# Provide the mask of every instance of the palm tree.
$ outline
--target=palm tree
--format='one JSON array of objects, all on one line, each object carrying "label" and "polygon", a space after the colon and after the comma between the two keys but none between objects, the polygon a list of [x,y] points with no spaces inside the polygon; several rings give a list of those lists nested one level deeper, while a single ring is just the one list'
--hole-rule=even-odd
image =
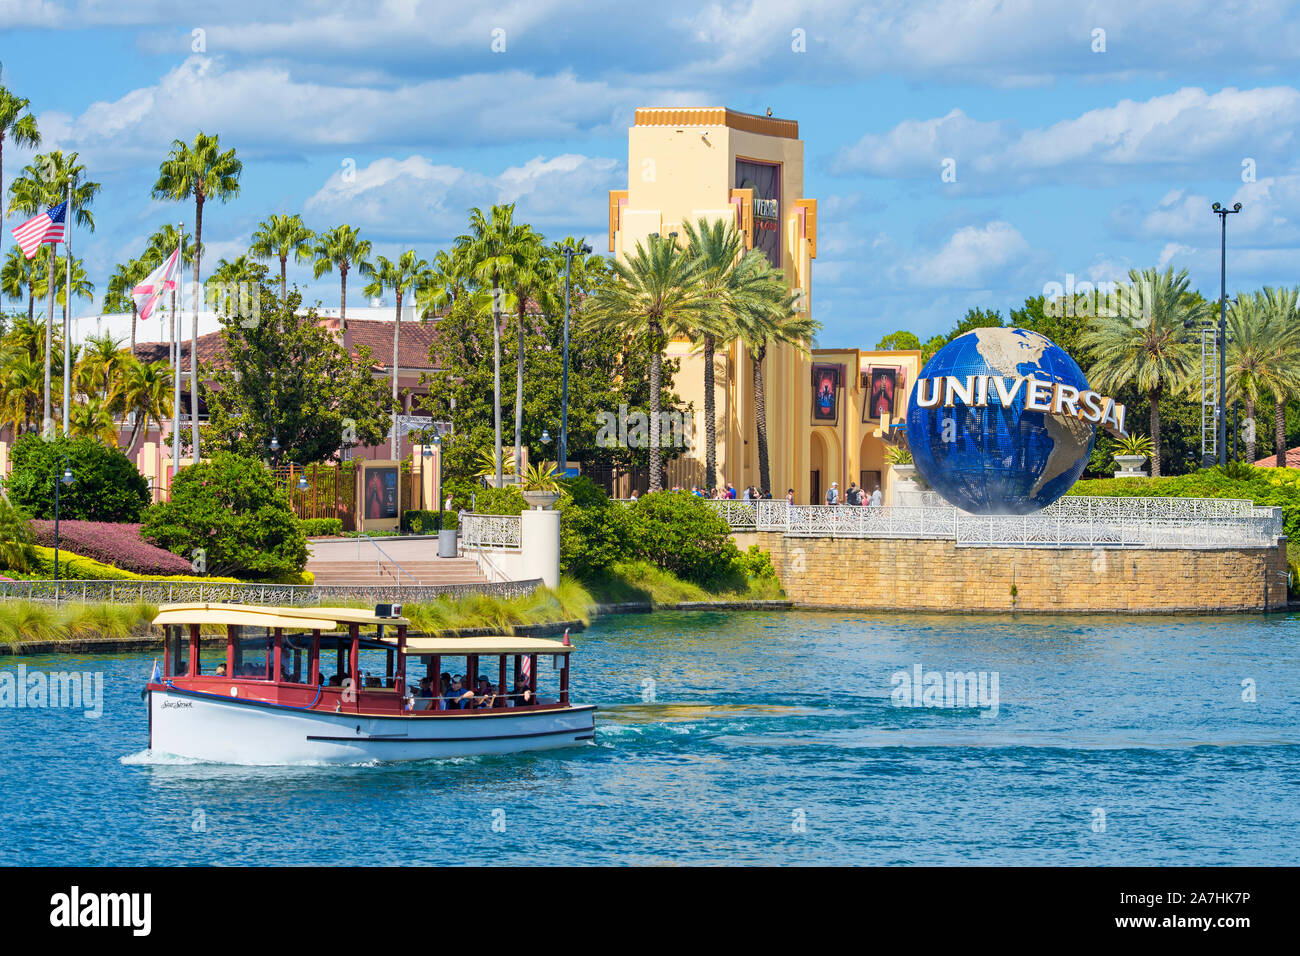
[{"label": "palm tree", "polygon": [[26,258],[19,247],[13,245],[0,268],[0,294],[20,301],[24,295],[29,295],[29,317],[31,317],[34,307],[34,300],[32,296],[32,274],[35,269],[34,261]]},{"label": "palm tree", "polygon": [[[40,145],[41,139],[35,117],[29,110],[30,101],[17,95],[0,84],[0,236],[9,234],[4,228],[3,155],[4,142],[7,137],[16,146],[36,147]],[[3,292],[8,295],[8,289],[4,287]],[[2,311],[2,301],[0,301],[0,311]],[[15,298],[22,298],[19,293]]]},{"label": "palm tree", "polygon": [[650,414],[649,491],[654,492],[662,489],[660,434],[660,416],[663,349],[670,335],[697,326],[699,316],[709,305],[698,279],[698,265],[672,240],[652,233],[648,249],[638,242],[634,253],[624,260],[612,262],[613,280],[604,285],[585,303],[580,322],[583,326],[611,328],[640,341],[650,350],[649,389]]},{"label": "palm tree", "polygon": [[733,281],[734,287],[744,291],[730,300],[739,327],[740,337],[750,354],[754,394],[754,408],[759,457],[760,489],[766,495],[771,490],[764,368],[763,364],[768,351],[772,346],[789,345],[805,353],[812,337],[821,326],[809,314],[798,310],[796,295],[789,290],[782,272],[770,266],[763,254],[754,249],[742,258]]},{"label": "palm tree", "polygon": [[3,347],[6,352],[14,353],[21,352],[36,361],[42,360],[44,352],[44,322],[34,319],[23,319],[20,315],[7,330],[3,339]]},{"label": "palm tree", "polygon": [[15,433],[30,430],[38,413],[42,396],[43,365],[41,359],[33,357],[22,349],[6,350],[0,360],[0,425],[9,425]]},{"label": "palm tree", "polygon": [[113,399],[133,420],[132,431],[126,454],[130,457],[140,437],[147,429],[151,421],[156,424],[161,432],[163,418],[167,415],[172,404],[172,384],[170,370],[165,360],[147,364],[133,359],[126,363],[117,381]]},{"label": "palm tree", "polygon": [[[60,149],[38,155],[24,169],[21,175],[11,184],[8,211],[31,215],[65,200],[71,191],[71,206],[67,220],[94,232],[94,219],[89,209],[100,189],[100,184],[86,180],[84,165],[77,162],[79,153],[73,152],[65,155]],[[51,421],[50,385],[54,331],[55,270],[51,268],[54,248],[52,244],[46,259],[46,276],[50,305],[47,316],[46,354],[43,411],[45,421]]]},{"label": "palm tree", "polygon": [[1280,468],[1287,468],[1286,453],[1287,449],[1285,413],[1287,402],[1300,394],[1300,288],[1282,289],[1267,287],[1255,296],[1258,307],[1268,325],[1275,331],[1267,359],[1267,365],[1260,373],[1261,380],[1276,400],[1275,419],[1276,465]]},{"label": "palm tree", "polygon": [[417,304],[422,320],[439,311],[449,308],[458,298],[469,290],[473,282],[470,265],[461,250],[454,249],[450,253],[444,250],[438,252],[431,264],[428,282],[418,291]]},{"label": "palm tree", "polygon": [[509,271],[507,283],[516,311],[517,333],[515,426],[514,436],[515,454],[515,475],[522,475],[524,471],[522,456],[522,418],[524,402],[525,340],[525,329],[527,308],[530,301],[535,302],[544,313],[552,306],[554,273],[552,260],[544,254],[543,238],[525,223],[516,228],[515,238],[519,251],[514,267]]},{"label": "palm tree", "polygon": [[371,242],[360,238],[359,229],[343,224],[320,235],[312,251],[315,258],[314,277],[318,279],[336,267],[339,272],[341,285],[340,302],[340,329],[346,329],[346,306],[347,280],[350,269],[355,267],[359,275],[365,276],[370,274],[372,268],[369,261],[372,250]]},{"label": "palm tree", "polygon": [[98,336],[88,336],[82,347],[76,370],[84,394],[93,395],[98,392],[100,397],[106,400],[116,385],[117,374],[127,360],[127,353],[121,349],[121,341],[114,339],[108,332]]},{"label": "palm tree", "polygon": [[[515,271],[529,262],[535,255],[535,232],[525,224],[515,224],[513,217],[515,205],[493,205],[487,216],[478,206],[470,210],[469,232],[458,237],[456,241],[457,252],[464,257],[472,275],[482,283],[489,283],[493,298],[494,375],[494,417],[498,486],[502,483],[501,452],[500,342],[502,299]],[[516,438],[516,459],[521,458],[520,440]]]},{"label": "palm tree", "polygon": [[129,310],[132,316],[129,354],[134,355],[137,335],[138,307],[132,292],[135,286],[148,276],[151,270],[141,259],[132,259],[125,263],[119,263],[107,283],[102,307],[105,313],[123,314]]},{"label": "palm tree", "polygon": [[249,306],[260,308],[257,290],[268,273],[268,268],[248,255],[241,255],[232,261],[221,257],[205,285],[205,298],[218,311],[229,311]]},{"label": "palm tree", "polygon": [[65,327],[69,316],[69,297],[67,293],[68,277],[68,272],[71,271],[72,297],[90,301],[94,299],[94,284],[90,282],[82,259],[74,258],[71,264],[71,269],[64,268],[59,270],[57,281],[57,301],[63,308]]},{"label": "palm tree", "polygon": [[238,195],[242,164],[236,157],[234,148],[221,153],[218,135],[209,136],[200,131],[191,145],[175,139],[171,151],[160,167],[160,175],[152,190],[153,198],[180,201],[191,197],[196,201],[195,235],[193,317],[191,344],[191,378],[190,382],[193,462],[197,464],[200,459],[198,412],[198,372],[197,349],[201,253],[203,207],[208,198],[223,202]]},{"label": "palm tree", "polygon": [[278,259],[280,266],[280,298],[283,303],[287,297],[287,259],[292,255],[296,262],[310,261],[312,254],[312,245],[315,235],[303,222],[299,215],[273,214],[269,219],[263,222],[253,234],[250,254],[259,259],[268,260]]},{"label": "palm tree", "polygon": [[[1225,359],[1228,404],[1244,402],[1247,422],[1246,453],[1248,462],[1256,461],[1256,405],[1265,394],[1293,393],[1299,384],[1295,370],[1300,368],[1300,323],[1289,320],[1275,289],[1240,295],[1228,310],[1228,345]],[[1278,447],[1285,448],[1285,435]]]},{"label": "palm tree", "polygon": [[107,447],[117,447],[117,426],[108,402],[103,398],[92,396],[83,403],[76,404],[70,409],[69,420],[69,432],[74,437],[85,437],[94,439]]},{"label": "palm tree", "polygon": [[1151,476],[1160,476],[1160,422],[1159,399],[1166,394],[1175,394],[1185,386],[1198,361],[1186,334],[1185,322],[1198,327],[1208,308],[1206,303],[1188,291],[1189,280],[1185,269],[1176,274],[1170,266],[1163,274],[1154,269],[1130,271],[1130,281],[1124,299],[1132,307],[1094,317],[1079,341],[1094,361],[1088,377],[1094,388],[1114,392],[1132,384],[1150,400]]},{"label": "palm tree", "polygon": [[740,263],[744,249],[743,236],[730,224],[717,220],[712,223],[702,216],[697,227],[688,221],[684,225],[687,253],[698,265],[703,291],[711,305],[697,316],[697,327],[691,333],[702,349],[704,362],[705,468],[707,490],[712,491],[716,485],[717,463],[715,379],[716,350],[727,346],[739,336],[741,309],[757,304],[749,301],[754,292],[752,280],[747,285],[742,281],[758,275],[753,269],[741,269]]},{"label": "palm tree", "polygon": [[390,439],[391,458],[397,458],[399,442],[397,428],[399,352],[401,313],[404,298],[407,293],[413,293],[429,281],[430,271],[427,261],[418,258],[414,250],[408,250],[400,255],[395,263],[384,256],[379,256],[374,265],[370,281],[363,292],[368,296],[380,296],[386,288],[394,291],[396,301],[392,369],[392,429]]}]

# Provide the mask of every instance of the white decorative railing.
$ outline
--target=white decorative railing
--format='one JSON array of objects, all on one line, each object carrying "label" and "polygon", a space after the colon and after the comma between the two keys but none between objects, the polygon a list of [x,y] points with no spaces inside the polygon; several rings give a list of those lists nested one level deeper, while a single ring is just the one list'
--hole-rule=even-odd
[{"label": "white decorative railing", "polygon": [[459,525],[461,543],[464,547],[480,549],[511,550],[521,550],[522,520],[519,515],[501,515],[467,514],[461,518]]},{"label": "white decorative railing", "polygon": [[774,531],[797,537],[929,538],[951,540],[965,546],[1195,548],[1274,546],[1283,532],[1281,509],[1255,506],[1251,501],[1228,499],[1064,497],[1047,508],[1028,515],[973,515],[944,504],[878,507],[810,505],[788,505],[785,501],[733,502],[707,502],[729,520],[733,531]]}]

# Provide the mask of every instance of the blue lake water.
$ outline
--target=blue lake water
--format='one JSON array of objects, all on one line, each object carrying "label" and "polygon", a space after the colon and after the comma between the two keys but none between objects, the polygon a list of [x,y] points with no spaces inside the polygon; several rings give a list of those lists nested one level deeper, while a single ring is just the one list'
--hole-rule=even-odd
[{"label": "blue lake water", "polygon": [[[146,753],[148,720],[139,693],[155,655],[0,658],[0,669],[93,670],[104,674],[104,716],[88,721],[77,711],[0,709],[0,865],[569,863],[1162,864],[1296,864],[1300,859],[1300,619],[1295,616],[1085,618],[790,613],[671,613],[603,618],[576,639],[573,699],[599,704],[596,742],[581,748],[515,756],[352,767],[251,768],[185,763]],[[979,707],[896,707],[894,674],[922,670],[997,673],[998,714],[984,718]],[[1243,701],[1243,681],[1253,682],[1256,701]]]}]

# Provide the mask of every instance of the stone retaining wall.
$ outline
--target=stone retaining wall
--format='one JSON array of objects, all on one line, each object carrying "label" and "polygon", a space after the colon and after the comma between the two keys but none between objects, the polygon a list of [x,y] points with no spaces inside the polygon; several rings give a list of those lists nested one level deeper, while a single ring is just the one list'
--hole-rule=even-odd
[{"label": "stone retaining wall", "polygon": [[1285,538],[1272,548],[1203,550],[1181,549],[1087,549],[959,547],[952,541],[923,539],[793,538],[772,531],[754,534],[759,546],[769,552],[787,596],[800,605],[850,608],[942,611],[1130,612],[1134,613],[1285,610],[1287,605],[1287,568]]}]

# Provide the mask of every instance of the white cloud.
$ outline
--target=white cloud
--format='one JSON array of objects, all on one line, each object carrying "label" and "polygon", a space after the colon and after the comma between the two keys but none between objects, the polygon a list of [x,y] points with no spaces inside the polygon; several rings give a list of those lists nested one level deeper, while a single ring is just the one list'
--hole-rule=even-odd
[{"label": "white cloud", "polygon": [[533,223],[545,232],[551,226],[597,235],[603,224],[606,192],[622,179],[619,163],[613,159],[566,154],[548,159],[538,156],[522,166],[510,167],[495,176],[436,163],[417,154],[400,160],[391,158],[379,159],[350,173],[339,170],[305,203],[305,212],[315,221],[344,221],[381,236],[424,240],[453,238],[464,230],[467,210],[473,206],[486,207],[495,203],[518,203],[516,219]]},{"label": "white cloud", "polygon": [[1300,124],[1300,91],[1284,86],[1241,90],[1231,87],[1211,94],[1200,88],[1185,88],[1143,101],[1123,100],[1113,106],[1095,109],[1049,126],[1021,131],[1011,123],[973,120],[959,109],[931,120],[906,120],[884,134],[868,134],[840,151],[833,164],[835,171],[889,177],[939,180],[938,170],[945,157],[958,158],[957,182],[987,189],[1044,182],[1112,183],[1121,175],[1128,181],[1145,170],[1166,178],[1170,171],[1215,159],[1237,165],[1246,149],[1261,163],[1293,163],[1300,142],[1295,131]]},{"label": "white cloud", "polygon": [[1011,268],[1023,263],[1031,251],[1029,244],[1015,227],[1004,221],[992,221],[982,227],[968,226],[956,230],[943,246],[934,252],[909,255],[896,266],[898,275],[912,285],[921,287],[971,289],[984,288],[1001,279]]},{"label": "white cloud", "polygon": [[[103,164],[125,166],[156,155],[176,136],[195,129],[219,129],[224,143],[275,150],[332,150],[345,157],[350,150],[401,144],[453,144],[460,146],[523,142],[532,139],[572,139],[619,131],[618,116],[630,118],[636,92],[578,78],[569,71],[545,77],[514,70],[416,82],[389,88],[298,81],[287,68],[272,65],[232,66],[222,58],[195,55],[168,72],[155,85],[130,91],[112,102],[94,102],[77,118],[49,111],[38,117],[49,141],[96,153]],[[690,94],[671,94],[669,99],[690,99]]]}]

